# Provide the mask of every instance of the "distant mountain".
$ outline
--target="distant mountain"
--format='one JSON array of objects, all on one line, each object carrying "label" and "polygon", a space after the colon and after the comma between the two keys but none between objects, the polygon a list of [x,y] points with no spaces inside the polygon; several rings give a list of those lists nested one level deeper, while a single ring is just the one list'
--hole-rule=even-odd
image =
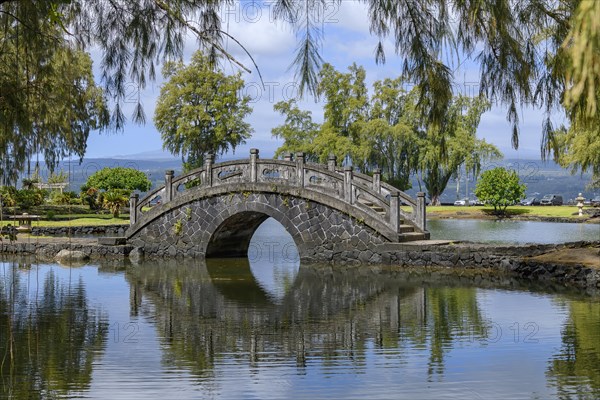
[{"label": "distant mountain", "polygon": [[[546,194],[555,194],[562,195],[565,202],[576,197],[581,192],[585,198],[592,198],[600,194],[600,190],[590,190],[586,188],[591,180],[591,174],[574,174],[552,161],[544,161],[533,159],[506,159],[489,163],[482,166],[482,172],[497,167],[503,167],[517,171],[521,181],[527,185],[527,197],[534,196],[540,198]],[[442,196],[442,202],[450,203],[459,198],[474,198],[474,191],[477,182],[472,175],[467,175],[463,170],[459,177],[450,180]],[[419,190],[418,182],[415,176],[412,181],[412,188],[406,192],[413,195]]]},{"label": "distant mountain", "polygon": [[158,150],[148,151],[144,152],[126,155],[118,155],[110,158],[121,160],[152,160],[159,161],[176,160],[180,158],[174,156],[170,153],[164,150],[160,149]]},{"label": "distant mountain", "polygon": [[[592,191],[585,189],[591,179],[590,174],[582,174],[571,175],[569,171],[561,167],[552,161],[544,162],[536,160],[507,159],[482,166],[482,171],[499,166],[515,169],[523,182],[527,184],[527,195],[540,197],[550,193],[562,195],[565,201],[575,198],[580,192],[588,199],[600,194],[600,190]],[[176,175],[181,173],[182,169],[181,160],[173,157],[161,158],[165,153],[161,151],[154,151],[119,157],[84,159],[81,164],[77,161],[69,161],[61,162],[57,170],[62,170],[69,174],[70,182],[68,190],[79,192],[80,188],[91,174],[105,167],[130,167],[145,172],[156,188],[164,183],[164,175],[166,170],[174,170]],[[476,182],[471,175],[467,177],[463,170],[459,180],[451,179],[442,197],[443,202],[452,202],[458,198],[473,197]],[[216,162],[237,159],[247,158],[250,146],[246,145],[242,148],[238,148],[234,154],[227,154],[219,158]],[[409,194],[414,195],[420,190],[417,179],[413,176],[412,183],[412,189],[408,190]],[[48,170],[42,169],[41,175],[45,182],[48,177]],[[265,152],[260,154],[262,158],[270,158],[274,154]],[[423,186],[421,190],[426,191]]]},{"label": "distant mountain", "polygon": [[[274,140],[251,139],[244,144],[238,146],[235,151],[231,150],[218,158],[221,160],[228,160],[244,158],[248,156],[251,148],[258,148],[260,151],[260,155],[264,158],[272,158],[278,145],[278,142]],[[153,160],[158,161],[177,160],[181,158],[176,157],[167,151],[160,149],[155,150],[138,153],[112,156],[111,159],[124,160]]]},{"label": "distant mountain", "polygon": [[[88,177],[95,172],[106,167],[127,167],[136,169],[145,172],[153,184],[153,189],[163,184],[166,170],[174,170],[176,175],[180,174],[182,170],[182,162],[180,158],[173,157],[170,153],[165,152],[161,150],[145,152],[129,155],[123,155],[107,158],[94,158],[84,159],[80,164],[78,160],[63,161],[59,163],[56,172],[62,170],[69,175],[69,186],[64,190],[79,192],[81,186],[86,182]],[[250,149],[249,145],[236,149],[236,153],[229,153],[219,157],[216,162],[238,159],[248,158]],[[42,163],[40,174],[43,180],[47,181],[49,172]],[[262,157],[269,158],[273,156],[273,153],[265,155],[261,154]]]}]

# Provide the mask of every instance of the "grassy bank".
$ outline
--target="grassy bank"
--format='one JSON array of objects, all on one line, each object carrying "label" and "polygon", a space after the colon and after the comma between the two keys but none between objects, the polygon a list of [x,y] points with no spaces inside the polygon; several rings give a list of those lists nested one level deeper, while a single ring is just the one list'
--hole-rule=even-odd
[{"label": "grassy bank", "polygon": [[[48,220],[32,221],[32,227],[58,227],[81,226],[91,226],[110,225],[129,224],[129,217],[127,216],[117,218],[113,218],[112,215],[77,215],[67,219]],[[4,219],[0,224],[1,227],[10,224],[14,226],[18,224],[18,221]]]},{"label": "grassy bank", "polygon": [[[579,212],[577,206],[513,206],[507,208],[506,213],[508,217],[541,218],[566,218],[575,220],[589,218],[589,216],[580,217],[572,214]],[[480,218],[484,219],[497,217],[493,213],[493,207],[487,206],[431,206],[426,208],[428,216],[432,218]]]},{"label": "grassy bank", "polygon": [[42,205],[23,210],[18,207],[3,207],[2,218],[0,222],[0,226],[5,226],[9,224],[15,226],[19,224],[19,221],[12,218],[26,212],[31,215],[35,215],[39,216],[39,220],[31,220],[31,227],[69,227],[129,224],[129,218],[128,214],[121,214],[119,218],[113,218],[112,213],[100,213],[95,210],[90,210],[89,206],[75,205]]}]

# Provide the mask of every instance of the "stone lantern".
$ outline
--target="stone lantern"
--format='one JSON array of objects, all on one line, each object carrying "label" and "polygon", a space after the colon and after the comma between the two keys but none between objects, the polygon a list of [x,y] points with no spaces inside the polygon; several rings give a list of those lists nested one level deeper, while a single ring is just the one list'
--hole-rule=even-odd
[{"label": "stone lantern", "polygon": [[579,215],[580,216],[584,215],[583,214],[583,209],[584,203],[583,203],[585,199],[582,195],[582,193],[579,193],[578,197],[576,198]]}]

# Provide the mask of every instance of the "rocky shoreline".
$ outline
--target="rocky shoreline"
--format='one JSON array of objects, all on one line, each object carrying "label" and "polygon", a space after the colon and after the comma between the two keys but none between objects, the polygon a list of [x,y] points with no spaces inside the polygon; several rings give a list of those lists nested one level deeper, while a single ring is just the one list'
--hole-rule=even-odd
[{"label": "rocky shoreline", "polygon": [[[551,255],[558,252],[572,250],[590,253],[593,261],[597,254],[600,266],[600,241],[542,245],[538,244],[513,246],[463,242],[437,241],[382,244],[376,248],[366,250],[350,249],[332,251],[328,256],[329,264],[345,267],[364,265],[378,265],[401,269],[429,269],[442,270],[460,275],[477,270],[492,273],[499,273],[527,280],[552,283],[595,291],[600,290],[600,267],[589,263],[578,262],[574,260],[566,262]],[[31,238],[10,243],[7,239],[0,243],[0,254],[33,255],[42,260],[58,260],[62,262],[107,259],[122,259],[136,263],[144,258],[144,249],[125,244],[120,244],[119,240],[82,238]]]},{"label": "rocky shoreline", "polygon": [[[391,245],[379,250],[382,255],[382,264],[410,267],[423,266],[450,269],[456,269],[457,274],[470,269],[481,269],[499,272],[529,280],[552,282],[586,288],[600,289],[600,241],[590,242],[582,241],[560,244],[542,245],[538,244],[524,245],[496,245],[477,243],[457,242],[444,246],[425,245],[413,247],[409,244]],[[568,249],[578,251],[588,251],[597,259],[599,263],[565,262],[551,255]],[[546,255],[545,259],[539,258]]]},{"label": "rocky shoreline", "polygon": [[108,225],[86,226],[76,226],[54,227],[39,227],[33,226],[30,235],[33,236],[67,236],[80,237],[92,235],[115,236],[123,236],[129,225],[127,224],[122,224],[118,225]]}]

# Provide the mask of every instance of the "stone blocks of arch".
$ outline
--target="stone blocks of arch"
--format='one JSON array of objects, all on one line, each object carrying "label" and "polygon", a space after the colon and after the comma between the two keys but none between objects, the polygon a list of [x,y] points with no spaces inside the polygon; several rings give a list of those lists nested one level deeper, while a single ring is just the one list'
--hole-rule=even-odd
[{"label": "stone blocks of arch", "polygon": [[337,254],[352,252],[362,259],[373,257],[372,248],[389,241],[371,228],[345,213],[317,202],[285,194],[250,192],[233,192],[227,195],[199,198],[184,202],[164,212],[132,234],[129,238],[129,242],[136,247],[143,247],[146,256],[182,256],[203,257],[208,255],[217,256],[246,256],[250,240],[255,230],[266,218],[271,217],[281,223],[293,239],[303,262],[331,261]]}]

